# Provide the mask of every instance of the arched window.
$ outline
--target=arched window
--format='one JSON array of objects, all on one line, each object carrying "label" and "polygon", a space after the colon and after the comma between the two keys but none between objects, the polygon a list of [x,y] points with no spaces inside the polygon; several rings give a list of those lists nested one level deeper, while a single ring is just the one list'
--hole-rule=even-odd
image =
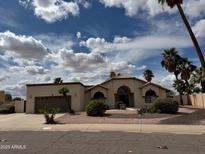
[{"label": "arched window", "polygon": [[93,98],[96,99],[105,99],[104,94],[101,92],[97,92],[95,93]]},{"label": "arched window", "polygon": [[155,92],[156,91],[150,90],[148,90],[145,94],[145,103],[151,103],[155,100],[157,96]]}]

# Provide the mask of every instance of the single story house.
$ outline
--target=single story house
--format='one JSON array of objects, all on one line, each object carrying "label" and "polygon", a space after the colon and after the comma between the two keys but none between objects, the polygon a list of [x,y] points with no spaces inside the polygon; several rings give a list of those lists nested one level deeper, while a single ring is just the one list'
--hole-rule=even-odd
[{"label": "single story house", "polygon": [[91,100],[96,99],[104,99],[107,104],[108,104],[110,108],[116,108],[120,105],[118,104],[123,102],[126,106],[131,107],[139,107],[151,104],[156,97],[162,98],[166,98],[169,90],[159,85],[139,79],[135,77],[130,77],[119,76],[108,79],[100,84],[91,86],[87,86],[79,82],[73,82],[56,84],[52,83],[38,84],[27,84],[27,98],[26,113],[38,113],[39,109],[44,107],[45,105],[51,107],[56,107],[60,108],[62,112],[68,112],[68,104],[62,95],[58,93],[58,90],[65,87],[69,90],[68,97],[67,101],[68,99],[71,103],[73,111],[84,111],[86,106]]},{"label": "single story house", "polygon": [[0,91],[0,104],[4,103],[5,101],[5,92],[4,91]]}]

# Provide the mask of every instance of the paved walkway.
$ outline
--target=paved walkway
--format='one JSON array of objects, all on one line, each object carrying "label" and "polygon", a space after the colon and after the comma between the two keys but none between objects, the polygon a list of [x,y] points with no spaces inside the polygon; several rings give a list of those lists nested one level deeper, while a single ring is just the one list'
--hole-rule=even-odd
[{"label": "paved walkway", "polygon": [[[11,114],[9,115],[0,115],[0,122],[1,124],[0,131],[75,131],[90,132],[111,131],[132,132],[150,133],[153,132],[171,133],[182,134],[205,134],[205,126],[203,125],[164,125],[136,124],[67,124],[49,125],[45,125],[44,122],[44,118],[42,115],[26,114]],[[55,116],[57,117],[57,118],[63,115],[59,114]]]}]

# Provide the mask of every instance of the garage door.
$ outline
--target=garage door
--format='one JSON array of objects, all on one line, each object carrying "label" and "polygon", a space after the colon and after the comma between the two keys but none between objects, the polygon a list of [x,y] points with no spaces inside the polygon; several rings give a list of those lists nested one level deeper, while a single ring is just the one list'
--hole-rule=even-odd
[{"label": "garage door", "polygon": [[65,97],[61,96],[51,96],[47,97],[35,97],[35,113],[39,113],[39,109],[41,109],[45,108],[46,105],[49,108],[59,108],[60,110],[60,112],[68,112],[68,103],[67,101],[71,102],[71,96],[68,96],[67,100],[65,100]]}]

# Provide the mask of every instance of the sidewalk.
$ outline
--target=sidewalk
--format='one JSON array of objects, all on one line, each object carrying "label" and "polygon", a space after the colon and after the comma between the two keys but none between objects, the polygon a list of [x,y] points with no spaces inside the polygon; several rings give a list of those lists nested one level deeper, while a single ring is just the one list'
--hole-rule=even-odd
[{"label": "sidewalk", "polygon": [[153,125],[145,124],[141,125],[137,124],[69,124],[65,125],[60,125],[52,126],[48,126],[46,127],[51,127],[51,130],[62,131],[84,131],[91,132],[110,131],[116,131],[127,132],[146,133],[152,133],[157,132],[162,133],[166,133],[185,134],[205,134],[205,126],[195,125],[190,126],[184,125]]},{"label": "sidewalk", "polygon": [[9,127],[1,126],[0,131],[73,131],[92,132],[110,131],[125,132],[145,133],[165,133],[184,134],[196,134],[200,135],[201,134],[205,134],[205,126],[195,125],[190,126],[184,125],[153,125],[145,124],[141,125],[135,124],[65,124],[51,125],[47,125],[40,123],[38,124],[18,125],[11,127]]}]

